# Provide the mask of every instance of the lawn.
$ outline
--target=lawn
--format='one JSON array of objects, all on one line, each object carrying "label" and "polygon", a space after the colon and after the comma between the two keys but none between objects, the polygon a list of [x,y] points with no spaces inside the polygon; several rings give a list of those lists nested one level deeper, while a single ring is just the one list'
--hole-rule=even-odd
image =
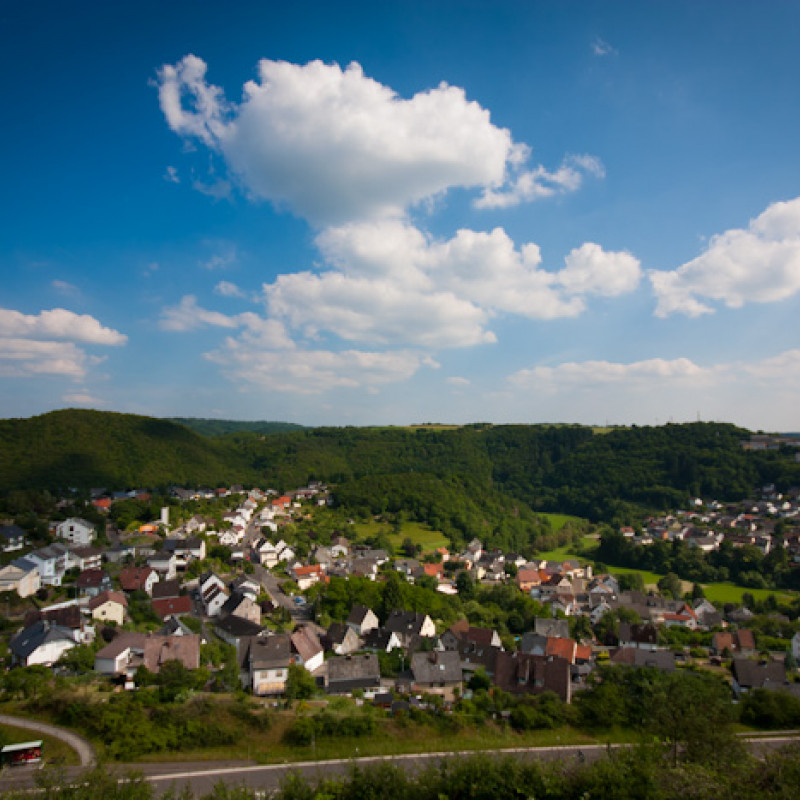
[{"label": "lawn", "polygon": [[359,539],[373,537],[382,534],[388,538],[394,550],[398,552],[405,538],[409,538],[416,544],[421,545],[423,553],[429,553],[440,547],[450,547],[450,542],[442,532],[432,529],[426,524],[407,521],[402,523],[399,533],[395,533],[392,524],[373,520],[364,523],[355,523],[353,527]]},{"label": "lawn", "polygon": [[582,523],[586,521],[581,518],[569,515],[558,513],[537,512],[537,516],[548,519],[554,532],[559,532],[568,522]]},{"label": "lawn", "polygon": [[770,594],[775,595],[778,602],[789,602],[793,599],[792,595],[785,592],[767,589],[750,589],[738,586],[731,583],[712,583],[702,585],[706,596],[711,602],[718,603],[732,603],[741,604],[742,596],[745,592],[749,592],[756,600],[761,601],[765,600]]}]

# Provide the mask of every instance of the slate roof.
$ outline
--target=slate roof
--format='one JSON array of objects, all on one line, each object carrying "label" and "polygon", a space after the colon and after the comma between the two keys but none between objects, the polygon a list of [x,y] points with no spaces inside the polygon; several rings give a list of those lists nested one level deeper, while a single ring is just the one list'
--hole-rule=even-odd
[{"label": "slate roof", "polygon": [[380,666],[377,654],[369,654],[346,656],[332,658],[327,661],[328,677],[328,686],[330,690],[347,691],[357,688],[363,688],[380,684]]},{"label": "slate roof", "polygon": [[38,648],[46,643],[66,640],[76,645],[71,630],[45,620],[39,620],[32,625],[24,629],[11,639],[9,646],[10,651],[21,660],[26,659]]},{"label": "slate roof", "polygon": [[430,651],[428,652],[417,652],[412,656],[411,667],[415,682],[422,684],[433,685],[441,683],[456,683],[462,681],[461,660],[459,653],[444,651]]},{"label": "slate roof", "polygon": [[273,634],[275,635],[253,637],[249,642],[246,649],[246,655],[252,669],[286,668],[291,662],[291,640],[289,634]]},{"label": "slate roof", "polygon": [[610,657],[611,662],[617,664],[623,664],[636,667],[647,667],[659,669],[668,672],[672,672],[676,669],[674,652],[666,650],[651,651],[633,647],[623,647],[616,650]]}]

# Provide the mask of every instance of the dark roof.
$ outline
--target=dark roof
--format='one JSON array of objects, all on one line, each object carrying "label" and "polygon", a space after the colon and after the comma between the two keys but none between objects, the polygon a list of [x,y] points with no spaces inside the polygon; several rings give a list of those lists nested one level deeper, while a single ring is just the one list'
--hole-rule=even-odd
[{"label": "dark roof", "polygon": [[434,685],[441,683],[453,683],[462,681],[461,658],[457,652],[439,651],[430,651],[428,652],[417,652],[412,657],[411,668],[415,681],[420,684]]},{"label": "dark roof", "polygon": [[351,625],[361,625],[364,621],[366,615],[370,612],[369,608],[363,605],[354,605],[346,622]]},{"label": "dark roof", "polygon": [[22,528],[15,524],[8,525],[0,525],[0,537],[9,540],[24,538],[27,534]]},{"label": "dark roof", "polygon": [[732,664],[732,673],[740,687],[744,689],[763,688],[767,685],[774,687],[786,685],[787,681],[785,668],[783,664],[776,661],[761,663],[746,658],[734,658]]},{"label": "dark roof", "polygon": [[215,621],[215,628],[232,637],[237,638],[257,636],[264,629],[260,625],[242,617],[234,615],[229,616]]},{"label": "dark roof", "polygon": [[272,634],[274,635],[253,637],[247,644],[247,656],[252,669],[265,669],[288,666],[292,659],[290,635],[286,634]]},{"label": "dark roof", "polygon": [[380,668],[378,656],[370,653],[361,655],[334,657],[327,661],[329,689],[335,689],[346,691],[355,688],[360,688],[380,684]]},{"label": "dark roof", "polygon": [[25,627],[28,627],[41,620],[45,620],[59,626],[75,630],[81,628],[83,623],[82,617],[80,609],[77,605],[73,605],[54,609],[32,610],[26,613],[24,620]]},{"label": "dark roof", "polygon": [[633,647],[624,647],[616,650],[609,660],[616,664],[623,664],[638,667],[647,667],[659,669],[668,672],[675,671],[675,656],[673,652],[666,650],[649,651]]},{"label": "dark roof", "polygon": [[180,594],[181,582],[178,578],[173,580],[163,581],[156,582],[153,586],[152,593],[153,599],[177,598]]},{"label": "dark roof", "polygon": [[100,569],[87,569],[80,573],[77,579],[77,585],[82,588],[100,587],[105,582],[110,582],[110,578],[104,570]]},{"label": "dark roof", "polygon": [[385,629],[405,636],[414,635],[419,635],[423,625],[428,615],[411,611],[393,610],[390,614],[388,619],[385,625]]},{"label": "dark roof", "polygon": [[13,637],[9,643],[9,648],[14,655],[21,659],[26,659],[39,647],[49,642],[67,640],[74,645],[76,643],[69,629],[45,620],[39,620]]},{"label": "dark roof", "polygon": [[494,681],[499,688],[515,694],[537,694],[547,691],[555,692],[564,702],[569,702],[571,695],[571,667],[569,662],[563,658],[513,653],[502,651],[497,654]]}]

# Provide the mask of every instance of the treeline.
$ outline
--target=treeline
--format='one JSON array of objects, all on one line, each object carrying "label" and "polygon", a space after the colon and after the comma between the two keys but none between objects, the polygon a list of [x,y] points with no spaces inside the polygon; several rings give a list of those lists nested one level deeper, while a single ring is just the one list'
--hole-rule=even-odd
[{"label": "treeline", "polygon": [[186,427],[203,436],[213,437],[246,431],[266,435],[294,431],[303,430],[305,426],[292,423],[273,421],[245,421],[199,418],[173,417],[166,420]]},{"label": "treeline", "polygon": [[797,570],[791,568],[788,553],[779,541],[765,556],[759,548],[751,545],[736,547],[729,541],[723,541],[717,550],[706,553],[679,540],[668,542],[658,540],[647,546],[636,545],[617,531],[606,530],[601,533],[600,543],[593,557],[603,564],[652,571],[662,574],[673,573],[683,580],[699,583],[730,581],[742,586],[759,589],[774,587],[789,589],[800,589],[800,576]]}]

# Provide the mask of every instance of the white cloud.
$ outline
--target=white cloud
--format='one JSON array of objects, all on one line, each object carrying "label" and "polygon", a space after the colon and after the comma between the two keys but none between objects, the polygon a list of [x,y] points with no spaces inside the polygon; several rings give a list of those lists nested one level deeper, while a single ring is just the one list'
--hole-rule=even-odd
[{"label": "white cloud", "polygon": [[79,315],[62,308],[46,310],[37,315],[27,315],[11,309],[0,309],[0,336],[11,336],[35,339],[55,338],[83,342],[92,344],[116,346],[126,344],[127,336],[107,327],[102,326],[95,318],[88,315]]},{"label": "white cloud", "polygon": [[[166,65],[158,72],[159,100],[168,125],[180,136],[198,139],[223,157],[230,171],[251,195],[288,208],[317,225],[340,224],[347,221],[402,216],[410,207],[437,197],[452,187],[486,189],[481,205],[507,205],[547,194],[575,190],[585,172],[603,174],[599,160],[584,156],[571,158],[553,173],[540,166],[526,172],[522,167],[530,152],[526,145],[514,144],[509,130],[492,125],[488,111],[466,97],[464,90],[444,83],[406,99],[366,75],[356,62],[346,67],[314,61],[304,65],[268,60],[259,61],[258,80],[245,83],[241,104],[228,104],[219,88],[205,82],[206,63],[190,54],[175,65]],[[511,179],[510,189],[500,190]]]},{"label": "white cloud", "polygon": [[198,305],[195,295],[185,295],[178,305],[164,308],[159,323],[162,330],[174,332],[186,332],[208,327],[218,327],[228,329],[242,329],[241,340],[249,344],[274,349],[292,349],[294,344],[289,337],[282,322],[274,319],[266,319],[252,312],[247,312],[236,315],[227,315],[223,313],[206,309]]},{"label": "white cloud", "polygon": [[210,326],[214,327],[233,328],[240,327],[235,318],[222,313],[204,309],[197,305],[197,298],[193,295],[186,295],[181,300],[179,305],[166,308],[162,310],[162,315],[159,325],[163,330],[179,332],[184,332]]},{"label": "white cloud", "polygon": [[629,384],[665,380],[678,380],[687,379],[696,380],[704,375],[706,371],[688,359],[684,358],[669,360],[656,358],[627,364],[604,361],[566,362],[554,367],[541,366],[520,370],[509,377],[509,381],[518,388],[555,390],[570,387],[617,383],[625,383]]},{"label": "white cloud", "polygon": [[641,276],[640,262],[628,252],[606,252],[596,243],[584,243],[581,247],[573,250],[565,257],[566,268],[558,272],[558,283],[570,294],[595,294],[603,296],[616,296],[633,291],[638,286]]},{"label": "white cloud", "polygon": [[220,296],[232,298],[243,298],[247,295],[235,284],[227,281],[220,281],[214,288],[214,292]]},{"label": "white cloud", "polygon": [[93,407],[105,405],[103,401],[94,397],[87,392],[80,392],[76,393],[66,394],[62,396],[62,402],[85,406],[91,406]]},{"label": "white cloud", "polygon": [[178,184],[180,183],[180,179],[177,168],[173,166],[167,166],[166,171],[163,177],[165,181]]},{"label": "white cloud", "polygon": [[772,204],[745,229],[733,229],[713,237],[704,253],[673,271],[650,271],[649,276],[658,301],[655,314],[663,318],[675,312],[694,317],[715,311],[708,301],[718,301],[731,308],[740,308],[746,303],[766,303],[784,300],[800,291],[800,197],[790,201]]},{"label": "white cloud", "polygon": [[394,219],[328,228],[315,240],[331,269],[318,274],[306,272],[280,276],[264,288],[271,316],[288,319],[289,324],[311,337],[327,330],[347,340],[385,344],[393,341],[428,347],[465,347],[496,340],[488,326],[493,315],[502,312],[540,319],[578,316],[585,308],[586,295],[614,296],[636,289],[641,274],[638,260],[626,252],[606,252],[598,244],[588,243],[568,254],[565,268],[557,272],[542,270],[540,250],[533,242],[517,247],[501,227],[488,232],[461,230],[450,240],[432,241],[410,224]]},{"label": "white cloud", "polygon": [[468,378],[457,376],[446,377],[446,382],[451,385],[456,387],[461,388],[468,386],[472,383]]},{"label": "white cloud", "polygon": [[596,37],[591,44],[592,53],[596,56],[601,57],[611,55],[617,55],[618,51],[611,45],[600,37]]},{"label": "white cloud", "polygon": [[529,170],[520,171],[509,178],[504,188],[499,189],[487,188],[473,204],[478,208],[505,208],[517,205],[524,201],[531,201],[574,192],[581,187],[585,175],[589,174],[598,177],[605,177],[605,170],[600,159],[590,155],[568,156],[555,172],[551,172],[541,165]]},{"label": "white cloud", "polygon": [[222,367],[224,373],[234,382],[251,384],[263,390],[304,394],[317,394],[339,388],[374,388],[378,385],[407,380],[418,370],[422,362],[419,354],[408,351],[395,351],[387,353],[351,350],[340,352],[321,350],[298,350],[288,353],[272,352],[251,348],[248,343],[228,338],[224,347],[205,356]]},{"label": "white cloud", "polygon": [[80,294],[80,290],[74,285],[68,282],[58,279],[54,279],[51,283],[52,288],[59,293],[69,297],[74,297]]},{"label": "white cloud", "polygon": [[0,338],[0,376],[17,378],[50,375],[79,379],[85,376],[88,366],[96,361],[89,358],[84,351],[71,342],[38,341],[29,339],[11,338]]}]

